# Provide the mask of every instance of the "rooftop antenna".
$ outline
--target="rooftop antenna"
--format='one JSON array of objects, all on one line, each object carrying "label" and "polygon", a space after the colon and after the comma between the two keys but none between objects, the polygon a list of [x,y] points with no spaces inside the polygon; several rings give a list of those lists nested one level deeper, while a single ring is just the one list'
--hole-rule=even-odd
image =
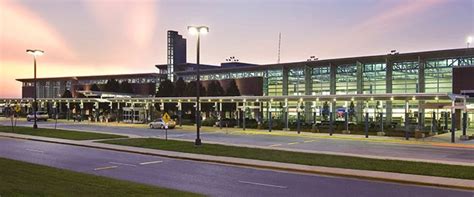
[{"label": "rooftop antenna", "polygon": [[278,58],[277,62],[279,65],[280,61],[280,56],[281,42],[281,32],[279,32],[279,36],[278,49]]}]

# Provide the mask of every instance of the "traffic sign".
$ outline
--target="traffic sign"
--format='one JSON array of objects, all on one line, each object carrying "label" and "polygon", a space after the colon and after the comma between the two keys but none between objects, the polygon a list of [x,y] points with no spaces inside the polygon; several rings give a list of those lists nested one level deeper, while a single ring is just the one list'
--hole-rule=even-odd
[{"label": "traffic sign", "polygon": [[171,121],[171,117],[167,114],[169,113],[164,113],[162,116],[163,121],[166,123],[170,121]]},{"label": "traffic sign", "polygon": [[21,108],[19,104],[15,105],[15,106],[14,110],[15,108],[15,112],[19,113],[21,110]]}]

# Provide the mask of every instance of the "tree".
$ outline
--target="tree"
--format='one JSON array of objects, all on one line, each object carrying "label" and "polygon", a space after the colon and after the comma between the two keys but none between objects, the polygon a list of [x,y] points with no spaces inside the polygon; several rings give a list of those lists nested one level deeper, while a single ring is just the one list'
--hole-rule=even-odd
[{"label": "tree", "polygon": [[323,105],[322,115],[323,115],[324,120],[327,120],[327,118],[330,114],[330,109],[328,101],[325,101]]},{"label": "tree", "polygon": [[211,81],[208,86],[207,91],[207,95],[210,96],[222,96],[226,93],[225,92],[222,87],[218,81]]},{"label": "tree", "polygon": [[240,96],[240,92],[236,83],[235,79],[232,79],[229,85],[226,90],[226,96]]},{"label": "tree", "polygon": [[120,92],[120,84],[117,80],[113,79],[111,79],[106,82],[108,83],[106,83],[103,91],[108,92]]},{"label": "tree", "polygon": [[[188,97],[191,97],[196,96],[196,81],[191,81],[186,87],[185,93],[184,95]],[[205,87],[201,84],[200,85],[200,96],[207,96]]]},{"label": "tree", "polygon": [[170,97],[174,95],[173,93],[174,89],[174,85],[173,84],[170,80],[166,79],[167,80],[162,81],[159,86],[157,93],[156,91],[156,96],[159,97]]},{"label": "tree", "polygon": [[72,94],[70,90],[66,89],[62,95],[61,98],[72,98]]},{"label": "tree", "polygon": [[101,91],[97,84],[92,84],[90,90],[91,91]]},{"label": "tree", "polygon": [[174,92],[174,96],[178,97],[182,97],[185,96],[185,93],[187,86],[186,82],[181,78],[179,78],[175,83],[174,89],[173,94]]},{"label": "tree", "polygon": [[348,112],[349,117],[350,121],[353,121],[353,119],[355,116],[355,106],[353,101],[351,101]]},{"label": "tree", "polygon": [[119,92],[124,93],[133,93],[133,89],[130,83],[127,82],[129,81],[123,81],[120,85]]}]

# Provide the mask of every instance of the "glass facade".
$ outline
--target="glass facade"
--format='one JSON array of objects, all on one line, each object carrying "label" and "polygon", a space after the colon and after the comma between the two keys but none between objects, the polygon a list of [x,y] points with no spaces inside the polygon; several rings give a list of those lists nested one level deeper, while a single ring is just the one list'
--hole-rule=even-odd
[{"label": "glass facade", "polygon": [[419,92],[419,73],[418,71],[419,65],[418,61],[409,61],[405,62],[397,62],[393,63],[392,84],[392,92],[395,93],[415,93]]},{"label": "glass facade", "polygon": [[330,67],[328,66],[323,66],[325,67],[320,67],[312,68],[311,80],[312,82],[312,94],[315,95],[329,95],[330,93],[330,77],[331,79],[330,72]]},{"label": "glass facade", "polygon": [[305,78],[305,69],[303,68],[297,68],[293,69],[289,69],[288,74],[288,95],[305,95],[305,83],[306,85]]},{"label": "glass facade", "polygon": [[426,62],[425,67],[425,93],[452,93],[452,71],[453,61],[446,59],[442,60],[431,60]]},{"label": "glass facade", "polygon": [[280,70],[268,70],[266,75],[267,75],[265,80],[264,81],[264,88],[263,86],[264,95],[273,96],[278,96],[283,95],[283,73],[282,69],[278,69]]},{"label": "glass facade", "polygon": [[346,65],[339,65],[336,70],[336,94],[356,94],[357,92],[357,66],[354,64],[350,64]]},{"label": "glass facade", "polygon": [[386,93],[386,64],[384,63],[376,63],[374,64],[367,64],[363,65],[363,93],[366,94],[379,94]]}]

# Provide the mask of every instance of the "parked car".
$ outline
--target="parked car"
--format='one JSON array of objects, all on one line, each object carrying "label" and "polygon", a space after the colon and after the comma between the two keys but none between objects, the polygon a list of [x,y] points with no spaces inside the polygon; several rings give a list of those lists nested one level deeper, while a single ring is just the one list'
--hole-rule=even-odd
[{"label": "parked car", "polygon": [[[48,113],[44,111],[37,111],[36,114],[36,120],[38,121],[42,120],[47,121],[47,120],[49,117]],[[33,121],[34,119],[34,114],[32,113],[27,115],[27,121]]]},{"label": "parked car", "polygon": [[149,123],[149,127],[152,129],[158,128],[160,129],[164,129],[166,124],[168,125],[168,129],[172,129],[175,128],[176,124],[177,123],[173,120],[168,121],[170,122],[165,123],[162,118],[160,118],[154,121]]}]

